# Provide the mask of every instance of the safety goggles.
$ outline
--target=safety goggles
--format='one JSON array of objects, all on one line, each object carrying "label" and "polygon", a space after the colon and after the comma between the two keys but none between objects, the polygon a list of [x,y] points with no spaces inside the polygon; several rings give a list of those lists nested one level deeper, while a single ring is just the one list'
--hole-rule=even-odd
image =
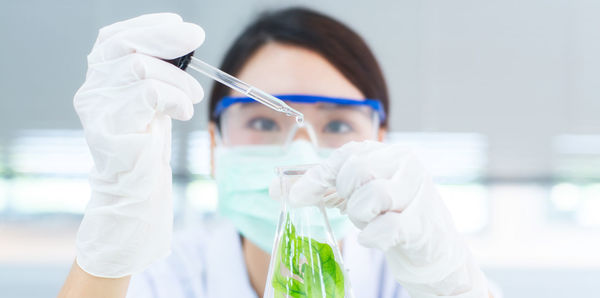
[{"label": "safety goggles", "polygon": [[214,115],[219,121],[219,137],[221,144],[226,146],[249,145],[285,145],[297,138],[303,137],[319,147],[336,148],[351,141],[359,141],[376,139],[378,128],[385,119],[385,114],[381,102],[373,99],[360,100],[309,95],[275,95],[289,105],[304,114],[304,124],[300,125],[292,118],[271,109],[259,103],[248,97],[225,97],[220,100],[215,108]]}]

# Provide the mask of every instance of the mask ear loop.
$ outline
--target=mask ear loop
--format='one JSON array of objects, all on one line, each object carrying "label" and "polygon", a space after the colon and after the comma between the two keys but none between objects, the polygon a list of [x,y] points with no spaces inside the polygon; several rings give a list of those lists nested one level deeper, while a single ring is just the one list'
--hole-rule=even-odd
[{"label": "mask ear loop", "polygon": [[298,131],[303,128],[306,129],[310,142],[314,147],[315,149],[319,147],[318,139],[315,132],[313,127],[310,123],[305,120],[301,126],[297,122],[290,131],[284,142],[284,148],[288,149],[287,148],[292,142]]},{"label": "mask ear loop", "polygon": [[223,137],[222,137],[220,129],[216,128],[215,131],[215,145],[218,146],[224,146]]}]

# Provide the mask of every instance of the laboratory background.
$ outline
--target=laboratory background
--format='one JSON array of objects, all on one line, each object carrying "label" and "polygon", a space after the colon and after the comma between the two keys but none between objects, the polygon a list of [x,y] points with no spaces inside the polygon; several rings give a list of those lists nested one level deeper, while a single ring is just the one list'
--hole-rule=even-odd
[{"label": "laboratory background", "polygon": [[[599,297],[600,276],[600,17],[600,0],[506,0],[498,1],[452,0],[290,1],[114,0],[2,1],[0,12],[0,297],[55,297],[75,257],[74,238],[90,193],[87,176],[93,164],[72,102],[74,94],[85,78],[87,56],[101,27],[117,21],[152,12],[174,12],[206,29],[206,41],[194,55],[213,65],[219,65],[227,47],[248,22],[264,10],[300,5],[322,11],[346,23],[366,39],[381,63],[391,94],[391,126],[386,142],[404,144],[413,148],[431,171],[455,221],[488,276],[508,298]],[[174,175],[175,225],[177,230],[216,208],[216,188],[210,176],[206,100],[196,106],[195,118],[186,123],[174,121],[172,166]],[[208,92],[213,82],[198,78]]]}]

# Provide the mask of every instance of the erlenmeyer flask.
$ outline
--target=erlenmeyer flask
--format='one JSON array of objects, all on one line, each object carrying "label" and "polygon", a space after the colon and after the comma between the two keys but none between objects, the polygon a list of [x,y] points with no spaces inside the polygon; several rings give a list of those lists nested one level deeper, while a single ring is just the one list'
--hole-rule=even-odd
[{"label": "erlenmeyer flask", "polygon": [[293,207],[288,202],[290,188],[312,165],[276,168],[281,183],[282,199],[282,209],[274,243],[264,297],[271,298],[330,298],[353,297],[349,281],[342,260],[340,251],[329,224],[324,206]]}]

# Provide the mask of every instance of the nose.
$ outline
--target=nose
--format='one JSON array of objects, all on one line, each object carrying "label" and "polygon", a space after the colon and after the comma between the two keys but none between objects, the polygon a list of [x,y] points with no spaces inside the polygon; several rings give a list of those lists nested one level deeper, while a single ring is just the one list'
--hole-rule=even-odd
[{"label": "nose", "polygon": [[306,127],[302,127],[297,130],[293,139],[293,141],[300,140],[312,141],[309,133]]},{"label": "nose", "polygon": [[312,143],[316,146],[318,146],[318,143],[317,136],[312,126],[310,123],[306,123],[301,127],[296,126],[295,128],[288,137],[288,142],[293,141],[300,140],[304,140],[308,141]]}]

